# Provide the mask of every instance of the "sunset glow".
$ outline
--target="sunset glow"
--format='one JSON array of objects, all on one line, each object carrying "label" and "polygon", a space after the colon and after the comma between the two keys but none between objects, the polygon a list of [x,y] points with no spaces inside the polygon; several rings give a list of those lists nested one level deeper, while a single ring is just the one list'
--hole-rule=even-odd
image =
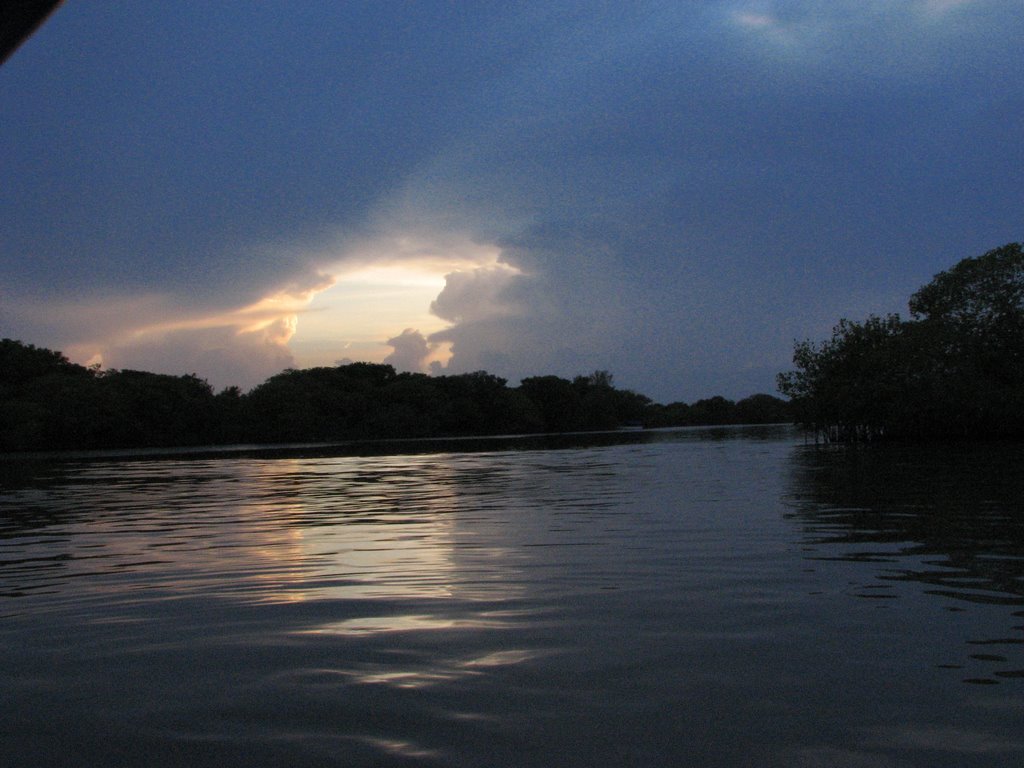
[{"label": "sunset glow", "polygon": [[[430,307],[445,287],[450,276],[472,273],[480,269],[503,269],[515,274],[519,271],[499,263],[500,249],[476,244],[465,238],[452,237],[436,238],[400,236],[367,243],[353,249],[344,261],[331,268],[334,278],[333,284],[313,297],[301,315],[290,346],[300,367],[337,364],[341,360],[383,361],[394,351],[387,341],[409,329],[427,337],[449,326],[450,322],[433,313]],[[451,344],[437,344],[424,361],[425,367],[434,361],[444,365],[451,356]]]},{"label": "sunset glow", "polygon": [[791,363],[793,341],[827,333],[836,318],[899,312],[909,292],[955,261],[1021,237],[1020,145],[1013,122],[1024,109],[1024,69],[1014,51],[1024,31],[1019,4],[1002,0],[907,0],[903,2],[712,0],[706,3],[487,4],[411,3],[261,4],[64,4],[3,66],[0,78],[4,226],[0,227],[0,334],[106,367],[200,376],[217,388],[236,384],[246,391],[284,369],[364,360],[431,374],[484,370],[508,380],[608,369],[622,385],[664,402],[775,391],[775,375]]}]

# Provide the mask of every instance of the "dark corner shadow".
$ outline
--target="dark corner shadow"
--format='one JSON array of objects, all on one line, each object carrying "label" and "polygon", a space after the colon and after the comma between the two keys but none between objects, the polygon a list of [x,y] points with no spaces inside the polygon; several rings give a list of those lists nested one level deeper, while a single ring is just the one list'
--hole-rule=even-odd
[{"label": "dark corner shadow", "polygon": [[6,61],[18,48],[26,40],[33,34],[62,3],[62,0],[6,0],[0,32],[0,64]]}]

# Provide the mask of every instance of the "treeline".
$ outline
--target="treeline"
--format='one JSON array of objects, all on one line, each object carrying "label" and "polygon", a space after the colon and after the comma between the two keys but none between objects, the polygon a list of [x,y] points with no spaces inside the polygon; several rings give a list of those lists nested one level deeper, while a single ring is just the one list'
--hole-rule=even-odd
[{"label": "treeline", "polygon": [[807,341],[796,344],[794,355],[796,370],[778,375],[779,390],[791,399],[797,420],[825,440],[858,441],[886,439],[979,438],[1024,438],[1024,253],[1019,243],[1011,243],[977,257],[964,259],[918,290],[909,300],[910,321],[895,315],[858,322],[840,320],[829,340],[819,344]]},{"label": "treeline", "polygon": [[232,386],[216,394],[206,381],[194,375],[173,376],[140,371],[87,368],[71,362],[58,352],[4,338],[0,343],[0,451],[53,450],[301,442],[602,430],[633,426],[657,427],[707,424],[768,423],[792,420],[786,401],[761,393],[735,403],[719,396],[687,404],[660,405],[635,392],[614,387],[612,376],[603,370],[569,380],[555,376],[528,377],[517,387],[507,387],[505,379],[483,372],[444,376],[396,372],[391,365],[363,363],[280,372],[246,394]]}]

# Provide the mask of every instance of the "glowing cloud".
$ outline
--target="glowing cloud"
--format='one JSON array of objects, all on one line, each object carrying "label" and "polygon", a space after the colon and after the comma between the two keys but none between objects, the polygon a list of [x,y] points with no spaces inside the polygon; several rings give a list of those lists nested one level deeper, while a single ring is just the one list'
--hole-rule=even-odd
[{"label": "glowing cloud", "polygon": [[[789,366],[793,338],[815,337],[869,294],[871,312],[898,311],[908,293],[957,259],[1021,237],[1020,144],[1014,131],[1024,97],[1017,46],[1024,26],[1018,3],[1007,0],[716,0],[709,3],[467,3],[439,16],[432,4],[347,3],[319,4],[315,13],[251,13],[241,4],[151,4],[145,24],[175,35],[140,35],[134,4],[71,3],[46,27],[47,44],[28,46],[6,65],[0,91],[13,108],[1,123],[0,155],[7,165],[0,232],[0,326],[4,334],[103,364],[200,375],[215,383],[248,387],[284,366],[335,365],[340,359],[399,362],[413,370],[488,371],[506,378],[610,369],[622,384],[664,401],[772,390],[775,372]],[[82,31],[101,28],[112,42],[81,58]],[[401,51],[401,66],[378,67],[381,51]],[[288,68],[267,53],[289,50]],[[108,85],[132,61],[133,76]],[[245,44],[223,47],[224,31]],[[183,72],[180,50],[195,54]]]},{"label": "glowing cloud", "polygon": [[234,385],[247,389],[285,368],[337,364],[342,358],[391,363],[403,371],[441,371],[451,355],[451,343],[431,337],[457,322],[514,314],[514,307],[499,295],[516,270],[499,262],[499,247],[479,243],[463,234],[398,231],[344,244],[302,260],[321,265],[297,277],[288,285],[248,305],[221,311],[183,308],[169,297],[156,295],[19,307],[20,315],[34,317],[39,325],[74,328],[76,333],[66,335],[61,347],[72,360],[112,368],[128,368],[175,374],[196,372],[218,387]]},{"label": "glowing cloud", "polygon": [[[390,363],[400,370],[417,371],[440,370],[450,357],[450,345],[431,337],[455,322],[447,308],[451,304],[466,305],[472,300],[467,296],[452,303],[451,286],[474,276],[511,271],[499,262],[501,251],[496,245],[480,242],[463,233],[434,231],[389,219],[378,222],[378,235],[339,243],[334,256],[322,255],[323,269],[334,276],[334,284],[314,297],[288,344],[300,366],[331,365],[344,358]],[[481,293],[476,313],[483,312],[489,299]]]},{"label": "glowing cloud", "polygon": [[71,360],[113,368],[141,369],[170,374],[198,373],[216,387],[238,385],[247,388],[296,363],[288,346],[299,324],[299,317],[316,294],[333,284],[333,277],[320,274],[317,279],[291,285],[252,304],[231,310],[208,312],[184,309],[164,296],[112,297],[84,302],[52,304],[21,308],[21,313],[41,323],[62,324],[62,318],[76,318],[76,323],[63,323],[67,327],[74,329],[60,346]]}]

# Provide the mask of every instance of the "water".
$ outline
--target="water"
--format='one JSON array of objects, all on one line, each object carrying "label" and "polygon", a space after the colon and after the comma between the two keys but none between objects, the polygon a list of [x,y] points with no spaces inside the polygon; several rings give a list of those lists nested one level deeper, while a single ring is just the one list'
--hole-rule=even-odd
[{"label": "water", "polygon": [[586,438],[406,444],[324,448],[186,455],[4,460],[0,490],[0,764],[158,766],[1016,766],[1024,758],[1024,451],[1017,448],[819,450],[786,427],[634,433]]}]

